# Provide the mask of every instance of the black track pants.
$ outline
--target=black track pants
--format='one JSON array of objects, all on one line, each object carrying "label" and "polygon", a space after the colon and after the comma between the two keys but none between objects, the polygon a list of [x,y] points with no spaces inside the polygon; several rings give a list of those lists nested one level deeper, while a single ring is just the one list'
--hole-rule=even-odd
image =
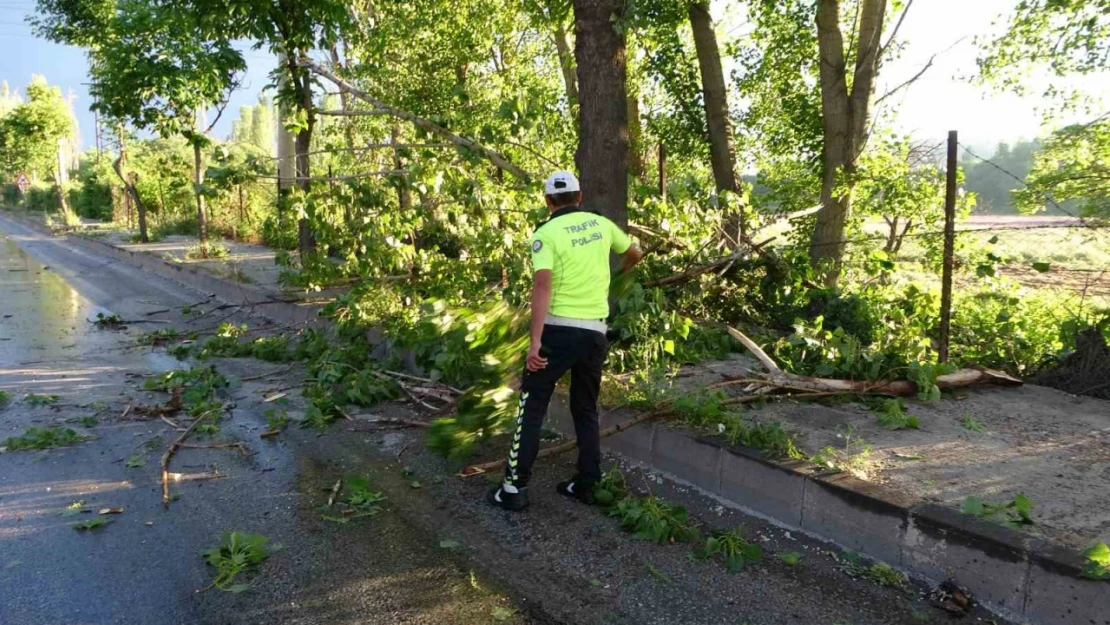
[{"label": "black track pants", "polygon": [[547,325],[543,329],[541,354],[548,359],[546,368],[535,372],[525,371],[522,381],[516,430],[510,450],[505,479],[506,483],[520,488],[527,485],[539,447],[541,428],[551,396],[559,379],[569,370],[571,374],[570,403],[579,450],[576,481],[588,485],[595,483],[600,479],[600,447],[597,403],[603,366],[607,355],[608,343],[603,333],[578,328]]}]

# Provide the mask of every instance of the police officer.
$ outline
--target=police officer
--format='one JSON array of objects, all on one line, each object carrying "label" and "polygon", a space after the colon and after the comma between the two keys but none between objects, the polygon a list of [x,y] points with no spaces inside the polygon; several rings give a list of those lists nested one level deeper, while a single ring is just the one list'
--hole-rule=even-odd
[{"label": "police officer", "polygon": [[582,198],[578,179],[571,172],[557,171],[545,181],[545,199],[552,216],[534,232],[531,243],[534,280],[531,304],[531,342],[520,392],[517,428],[511,445],[503,483],[489,494],[491,504],[509,510],[521,510],[528,505],[527,485],[538,450],[542,423],[557,381],[567,372],[571,373],[570,404],[579,450],[576,476],[557,485],[558,493],[593,504],[593,487],[600,478],[600,446],[597,401],[608,348],[606,318],[609,314],[610,252],[621,255],[621,273],[628,270],[641,260],[643,254],[611,220],[579,207]]}]

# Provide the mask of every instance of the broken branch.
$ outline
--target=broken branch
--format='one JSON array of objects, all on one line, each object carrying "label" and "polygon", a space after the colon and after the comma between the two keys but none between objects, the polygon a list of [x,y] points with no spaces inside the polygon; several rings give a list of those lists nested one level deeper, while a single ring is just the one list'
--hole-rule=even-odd
[{"label": "broken branch", "polygon": [[168,506],[171,499],[169,489],[169,473],[168,469],[170,460],[176,451],[190,434],[194,431],[196,427],[210,415],[213,411],[206,411],[197,417],[177,439],[171,443],[161,458],[161,469],[162,491],[163,503]]}]

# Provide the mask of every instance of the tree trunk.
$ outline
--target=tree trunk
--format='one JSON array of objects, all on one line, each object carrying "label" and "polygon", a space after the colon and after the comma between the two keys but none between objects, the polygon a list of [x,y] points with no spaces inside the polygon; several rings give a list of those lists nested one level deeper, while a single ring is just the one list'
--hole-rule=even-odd
[{"label": "tree trunk", "polygon": [[[308,201],[311,189],[309,158],[310,146],[312,133],[310,129],[306,128],[297,133],[295,144],[296,154],[296,170],[297,186],[303,195],[303,201]],[[303,258],[317,247],[308,217],[301,217],[298,222],[298,234],[299,250]]]},{"label": "tree trunk", "polygon": [[208,227],[204,194],[202,194],[202,188],[204,179],[203,160],[202,150],[199,141],[193,140],[194,166],[194,188],[196,200],[198,227],[198,237],[200,241],[207,241],[208,237]]},{"label": "tree trunk", "polygon": [[628,170],[628,145],[625,42],[624,35],[615,31],[610,17],[621,12],[624,0],[573,0],[576,33],[575,52],[579,90],[579,142],[574,161],[580,173],[583,196],[583,208],[600,212],[623,228],[627,226]]},{"label": "tree trunk", "polygon": [[[315,113],[310,80],[307,71],[298,65],[297,57],[287,55],[286,60],[291,79],[298,95],[297,104],[306,116],[306,123],[296,135],[294,148],[296,156],[296,184],[303,196],[302,201],[309,203],[311,193],[310,162],[311,141],[315,120]],[[298,219],[298,247],[303,263],[308,254],[316,249],[316,241],[307,216]]]},{"label": "tree trunk", "polygon": [[627,95],[627,109],[629,144],[629,161],[630,175],[642,181],[646,168],[646,157],[644,151],[642,127],[641,125],[639,96],[638,92],[629,89]]},{"label": "tree trunk", "polygon": [[[408,180],[406,174],[398,174],[400,183],[397,189],[399,204],[402,212],[407,212],[411,207],[411,192],[408,185]],[[404,170],[404,163],[398,148],[393,148],[393,166],[395,170],[400,171]],[[395,122],[391,127],[390,142],[395,145],[399,143],[401,130],[400,124]]]},{"label": "tree trunk", "polygon": [[[354,131],[351,119],[344,119],[343,122],[345,124],[344,131],[345,142],[348,149],[353,149],[355,144],[354,137]],[[336,44],[332,44],[329,49],[331,59],[337,70],[346,68],[339,55]],[[340,90],[339,95],[342,109],[344,113],[348,112],[350,109],[349,95],[346,91]]]},{"label": "tree trunk", "polygon": [[136,187],[133,183],[124,173],[124,169],[126,161],[126,146],[125,137],[121,126],[118,133],[120,149],[119,156],[113,164],[113,168],[123,184],[126,193],[137,209],[140,234],[140,240],[143,244],[149,242],[147,227],[146,212],[145,206],[140,198]]},{"label": "tree trunk", "polygon": [[874,86],[880,59],[882,26],[887,0],[861,0],[858,23],[856,61],[849,92],[843,37],[841,32],[839,0],[818,0],[816,17],[820,62],[820,84],[822,99],[822,118],[824,142],[823,159],[822,207],[819,211],[810,247],[811,264],[823,272],[826,286],[835,287],[839,279],[845,248],[845,232],[851,209],[857,159],[864,149],[869,132],[870,115]]},{"label": "tree trunk", "polygon": [[573,116],[578,105],[579,97],[574,60],[570,47],[568,34],[561,19],[555,28],[554,39],[569,106],[569,112]]},{"label": "tree trunk", "polygon": [[[710,144],[710,156],[712,169],[717,190],[739,193],[740,189],[735,170],[735,151],[732,138],[732,130],[727,100],[727,91],[717,42],[708,2],[699,2],[688,5],[688,12],[699,65]],[[744,223],[740,222],[741,232],[745,232]]]}]

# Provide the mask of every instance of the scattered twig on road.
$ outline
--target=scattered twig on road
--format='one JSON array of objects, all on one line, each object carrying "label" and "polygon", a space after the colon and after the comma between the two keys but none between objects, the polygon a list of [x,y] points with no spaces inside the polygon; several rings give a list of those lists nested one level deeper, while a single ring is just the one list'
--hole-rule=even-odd
[{"label": "scattered twig on road", "polygon": [[119,419],[123,419],[128,415],[132,408],[132,403],[129,402],[121,414],[119,418]]},{"label": "scattered twig on road", "polygon": [[280,374],[285,373],[293,369],[295,363],[284,368],[253,376],[240,379],[240,382],[253,381]]},{"label": "scattered twig on road", "polygon": [[353,421],[352,417],[345,411],[337,405],[335,408],[338,413],[345,419],[349,421]]},{"label": "scattered twig on road", "polygon": [[230,448],[238,449],[242,455],[247,456],[253,455],[241,441],[237,443],[226,443],[204,444],[198,444],[182,443],[178,445],[178,448],[199,449],[207,449]]},{"label": "scattered twig on road", "polygon": [[167,506],[171,500],[169,489],[169,473],[168,468],[170,460],[175,452],[200,423],[206,419],[214,411],[206,411],[198,416],[176,440],[172,442],[163,455],[161,459],[161,470],[162,486],[163,504]]},{"label": "scattered twig on road", "polygon": [[171,309],[158,309],[160,310],[156,310],[145,313],[146,316],[151,316],[157,314],[165,313],[170,312]]},{"label": "scattered twig on road", "polygon": [[163,416],[159,418],[176,431],[181,429],[179,425],[167,417]]},{"label": "scattered twig on road", "polygon": [[332,507],[339,492],[342,486],[342,479],[336,481],[331,490],[330,496],[327,501],[327,506],[328,508]]}]

